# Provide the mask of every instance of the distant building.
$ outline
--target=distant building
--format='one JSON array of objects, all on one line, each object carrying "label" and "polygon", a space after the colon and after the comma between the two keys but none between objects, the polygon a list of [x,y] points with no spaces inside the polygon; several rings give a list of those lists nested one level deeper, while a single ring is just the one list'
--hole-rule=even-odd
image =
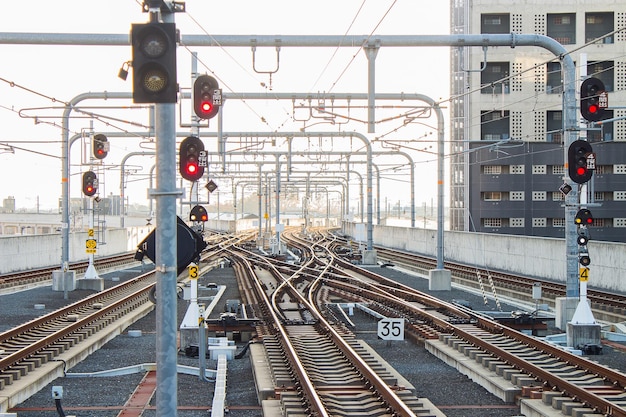
[{"label": "distant building", "polygon": [[15,197],[13,196],[8,196],[7,198],[3,199],[2,212],[5,213],[11,213],[15,212],[16,206]]},{"label": "distant building", "polygon": [[[459,230],[556,237],[564,237],[563,195],[558,188],[563,184],[565,153],[563,135],[561,61],[550,52],[540,47],[500,47],[451,48],[451,103],[451,181],[450,222],[452,230]],[[588,188],[588,200],[602,205],[591,208],[595,218],[592,230],[593,239],[626,242],[626,126],[624,105],[626,98],[626,33],[613,31],[626,26],[626,2],[612,2],[610,7],[594,0],[543,1],[484,0],[451,0],[451,34],[541,34],[554,38],[571,51],[580,75],[581,52],[586,54],[587,62],[584,73],[602,80],[609,95],[609,106],[603,119],[617,119],[602,124],[593,130],[581,131],[581,137],[586,136],[597,156],[597,166]],[[602,38],[589,46],[582,46],[598,38]]]}]

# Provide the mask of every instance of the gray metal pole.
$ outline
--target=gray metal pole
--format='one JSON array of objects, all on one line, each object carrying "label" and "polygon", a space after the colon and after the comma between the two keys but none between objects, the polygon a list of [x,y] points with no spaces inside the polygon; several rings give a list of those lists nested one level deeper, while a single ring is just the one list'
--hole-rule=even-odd
[{"label": "gray metal pole", "polygon": [[444,173],[445,169],[444,162],[444,121],[442,111],[437,103],[433,103],[433,107],[436,113],[438,124],[438,150],[437,179],[438,183],[437,190],[437,245],[437,269],[444,269]]},{"label": "gray metal pole", "polygon": [[368,133],[375,133],[375,61],[379,48],[378,43],[373,45],[367,45],[364,50],[368,60]]},{"label": "gray metal pole", "polygon": [[[156,211],[157,227],[155,231],[155,257],[157,290],[156,321],[156,360],[157,368],[156,417],[177,417],[177,296],[176,292],[177,276],[177,231],[176,198],[182,195],[182,191],[176,188],[177,167],[176,162],[176,103],[161,103],[156,105],[155,114],[156,152],[156,190],[152,193],[156,201]],[[163,13],[164,23],[174,23],[174,13]]]},{"label": "gray metal pole", "polygon": [[262,242],[262,226],[263,222],[262,199],[263,192],[262,191],[262,165],[258,163],[258,181],[257,185],[258,203],[258,214],[259,218],[258,233],[258,238],[257,238],[260,243]]},{"label": "gray metal pole", "polygon": [[157,227],[155,233],[155,247],[157,291],[156,322],[157,337],[156,356],[158,375],[156,397],[157,416],[170,417],[177,415],[177,342],[176,338],[177,326],[177,301],[176,290],[177,268],[177,231],[176,198],[182,195],[182,191],[176,188],[176,166],[175,103],[168,103],[156,105],[156,147],[157,151],[156,188],[152,195],[156,201],[156,211]]}]

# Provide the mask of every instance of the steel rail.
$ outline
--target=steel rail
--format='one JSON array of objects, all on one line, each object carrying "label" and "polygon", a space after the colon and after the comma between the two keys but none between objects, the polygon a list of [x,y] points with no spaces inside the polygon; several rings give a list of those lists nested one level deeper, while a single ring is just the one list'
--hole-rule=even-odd
[{"label": "steel rail", "polygon": [[[297,376],[302,389],[304,390],[307,396],[307,401],[315,414],[321,417],[330,417],[322,400],[317,392],[313,383],[308,375],[304,366],[299,359],[296,349],[290,341],[288,337],[281,337],[280,341],[285,349],[288,357]],[[229,251],[242,262],[246,269],[249,277],[254,277],[253,281],[257,288],[256,292],[260,298],[268,307],[267,312],[271,315],[274,325],[280,334],[285,335],[289,334],[281,323],[281,320],[273,309],[269,307],[271,303],[255,274],[250,261],[234,251]],[[267,265],[272,265],[268,261]]]},{"label": "steel rail", "polygon": [[141,284],[141,282],[149,280],[154,277],[152,271],[115,286],[63,307],[53,312],[36,318],[23,324],[8,330],[0,334],[0,343],[3,343],[27,331],[37,328],[60,317],[65,316],[75,310],[86,307],[100,300],[111,296],[133,286]]},{"label": "steel rail", "polygon": [[[0,359],[0,373],[5,372],[23,361],[67,337],[119,310],[130,304],[135,304],[140,299],[147,299],[147,294],[154,283],[149,281],[149,274],[154,282],[154,273],[149,273],[123,287],[130,290],[135,285],[147,284],[140,288],[133,291],[121,299],[113,301],[92,313],[70,324],[39,339],[25,347],[5,356]],[[119,289],[115,291],[108,291],[103,294],[98,294],[37,319],[2,334],[2,343],[18,337],[23,334],[67,316],[70,313],[109,296],[121,293]]]},{"label": "steel rail", "polygon": [[306,299],[297,291],[298,298],[301,299],[315,317],[330,333],[332,340],[340,347],[342,351],[371,383],[387,404],[396,412],[403,416],[416,416],[413,412],[398,396],[395,392],[361,357],[345,340],[337,331],[323,316],[316,307],[315,298],[316,292],[319,288],[325,274],[331,267],[331,261],[326,262],[316,255],[314,248],[319,247],[329,256],[331,260],[336,261],[337,257],[327,248],[317,242],[312,244],[306,241],[297,239],[292,235],[284,233],[286,239],[298,241],[302,247],[309,247],[312,259],[316,259],[318,263],[326,265],[315,281],[310,285]]},{"label": "steel rail", "polygon": [[[427,316],[433,325],[503,359],[512,366],[537,379],[555,391],[559,391],[611,417],[626,417],[626,409],[619,405],[580,386],[559,377],[553,373],[544,369],[481,338],[448,321],[417,307],[409,302],[380,293],[376,296],[385,298],[387,302],[397,304],[422,316]],[[626,388],[626,375],[616,370],[611,369],[561,349],[550,344],[529,336],[479,315],[475,315],[474,319],[477,326],[494,334],[501,334],[526,346],[538,350],[575,366],[597,376],[622,389]],[[344,267],[354,269],[367,276],[378,275],[344,261]],[[431,297],[416,290],[405,287],[416,296],[424,297],[424,302],[428,301]],[[362,292],[379,291],[380,287],[372,286],[373,290],[361,289]],[[461,312],[456,307],[449,305],[449,308]],[[379,276],[383,280],[387,279]]]}]

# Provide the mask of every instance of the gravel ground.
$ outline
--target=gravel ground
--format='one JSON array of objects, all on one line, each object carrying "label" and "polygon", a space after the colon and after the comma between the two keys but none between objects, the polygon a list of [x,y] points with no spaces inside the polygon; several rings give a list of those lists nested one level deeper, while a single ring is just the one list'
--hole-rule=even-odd
[{"label": "gravel ground", "polygon": [[[449,417],[509,417],[519,415],[518,407],[504,403],[470,380],[431,355],[421,346],[408,341],[396,341],[389,343],[376,337],[376,321],[362,314],[356,314],[356,335],[368,342],[386,360],[416,387],[418,397],[427,397]],[[23,403],[18,408],[18,417],[38,417],[57,416],[51,396],[51,387],[58,384],[64,387],[63,406],[67,415],[98,417],[117,416],[118,409],[100,409],[124,404],[144,374],[135,374],[118,377],[98,378],[59,378]],[[155,313],[152,312],[126,330],[142,330],[142,337],[131,337],[125,332],[67,372],[90,372],[155,361]],[[3,318],[0,331],[78,299],[84,292],[72,291],[68,300],[63,300],[63,293],[52,293],[48,287],[0,297],[0,312]],[[257,402],[249,357],[245,355],[243,359],[228,361],[228,388],[227,401],[230,406],[229,417],[262,417],[262,412]],[[213,383],[200,381],[196,376],[178,375],[178,391],[179,417],[196,417],[210,415],[206,410],[212,399]],[[199,283],[214,282],[229,286],[223,300],[239,298],[232,268],[215,269],[201,279]],[[494,301],[484,306],[482,297],[454,289],[449,292],[430,292],[447,300],[465,300],[477,309],[497,311]],[[428,281],[388,268],[376,268],[378,272],[428,293]],[[626,367],[624,352],[605,347],[602,354],[591,358],[619,369]],[[198,367],[198,360],[179,354],[177,363]],[[178,317],[180,322],[187,308],[187,301],[180,300],[178,304]],[[32,309],[35,303],[46,303],[45,311]],[[155,409],[147,409],[142,416],[151,417],[156,415]],[[207,368],[215,370],[216,362],[207,359]],[[132,274],[116,273],[109,276],[119,276],[122,281]],[[503,304],[503,309],[509,311],[517,308]],[[110,279],[105,276],[106,286],[111,285]],[[213,318],[222,310],[212,313]],[[98,410],[84,408],[95,406]],[[244,347],[240,344],[238,350]]]}]

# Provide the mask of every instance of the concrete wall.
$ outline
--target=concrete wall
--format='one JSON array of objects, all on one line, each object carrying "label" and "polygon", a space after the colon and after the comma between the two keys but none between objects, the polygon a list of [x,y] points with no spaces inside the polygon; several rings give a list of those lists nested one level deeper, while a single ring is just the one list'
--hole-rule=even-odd
[{"label": "concrete wall", "polygon": [[[54,266],[61,266],[62,238],[61,234],[56,234],[0,236],[0,275],[24,270]],[[95,258],[137,251],[137,246],[152,230],[153,226],[136,226],[124,228],[107,228],[104,237],[100,237]],[[88,261],[88,255],[85,250],[85,243],[87,239],[87,232],[73,232],[69,236],[69,257],[70,262]],[[229,232],[234,231],[234,221],[219,220],[206,223],[207,229]],[[252,221],[244,220],[238,222],[237,229],[242,230],[252,227]]]},{"label": "concrete wall", "polygon": [[[458,262],[489,269],[508,271],[528,276],[547,279],[566,283],[566,255],[564,239],[462,232],[446,231],[444,235],[444,261]],[[588,247],[591,260],[589,286],[606,290],[626,292],[626,244],[620,243],[602,242],[591,240]],[[373,231],[373,244],[435,257],[437,238],[436,230],[375,225]],[[354,223],[344,223],[344,232],[354,237]]]},{"label": "concrete wall", "polygon": [[[29,269],[47,267],[57,265],[61,267],[62,238],[60,234],[46,234],[42,235],[8,236],[0,237],[0,274],[4,274]],[[98,243],[97,252],[95,258],[130,252],[136,250],[137,245],[151,231],[151,227],[144,226],[121,229],[108,228],[102,242]],[[85,243],[87,239],[87,232],[74,232],[70,234],[69,249],[70,262],[86,261],[88,256],[85,250]]]}]

